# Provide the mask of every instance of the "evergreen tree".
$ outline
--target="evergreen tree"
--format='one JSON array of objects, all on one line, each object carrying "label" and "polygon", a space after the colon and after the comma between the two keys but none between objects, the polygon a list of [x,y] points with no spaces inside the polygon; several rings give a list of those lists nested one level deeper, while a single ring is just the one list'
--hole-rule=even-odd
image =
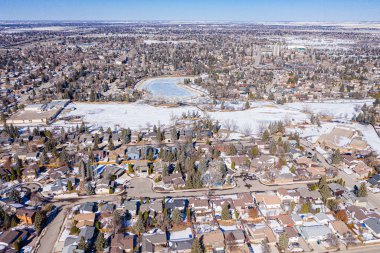
[{"label": "evergreen tree", "polygon": [[42,230],[44,227],[46,219],[46,215],[45,212],[42,212],[40,211],[36,213],[34,221],[34,228],[37,233],[40,234]]},{"label": "evergreen tree", "polygon": [[307,202],[303,204],[302,205],[300,211],[300,213],[309,213],[311,208],[310,205],[310,204],[311,203]]},{"label": "evergreen tree", "polygon": [[176,208],[175,208],[172,214],[172,220],[175,224],[179,224],[182,223],[183,219],[182,218],[182,214],[180,210]]},{"label": "evergreen tree", "polygon": [[285,251],[285,249],[289,248],[288,247],[289,239],[287,235],[285,234],[287,233],[282,233],[279,238],[279,240],[278,245],[280,250]]},{"label": "evergreen tree", "polygon": [[105,237],[104,239],[104,235],[103,233],[99,233],[96,240],[95,245],[96,251],[99,252],[103,252],[106,242]]},{"label": "evergreen tree", "polygon": [[15,189],[11,189],[13,190],[10,193],[9,198],[13,201],[17,203],[21,203],[22,199],[19,191]]},{"label": "evergreen tree", "polygon": [[191,249],[191,253],[203,253],[204,251],[201,244],[199,239],[197,238],[195,238],[193,242],[192,248]]},{"label": "evergreen tree", "polygon": [[331,193],[327,184],[325,185],[323,185],[320,189],[320,191],[319,189],[321,195],[324,202],[326,203],[327,199],[329,199],[331,197]]},{"label": "evergreen tree", "polygon": [[341,157],[339,149],[337,149],[332,156],[332,163],[335,164],[339,164],[341,161]]},{"label": "evergreen tree", "polygon": [[169,172],[168,173],[168,168],[166,164],[164,164],[162,170],[162,177],[168,176]]},{"label": "evergreen tree", "polygon": [[232,218],[231,215],[229,208],[229,205],[228,204],[224,204],[222,208],[222,211],[221,216],[222,220],[230,220]]},{"label": "evergreen tree", "polygon": [[93,148],[94,150],[98,150],[99,148],[98,144],[99,146],[99,135],[97,134],[95,134],[94,139],[94,144]]},{"label": "evergreen tree", "polygon": [[246,101],[245,106],[245,108],[246,110],[250,108],[250,105],[248,101]]},{"label": "evergreen tree", "polygon": [[19,221],[17,218],[18,217],[12,216],[11,221],[11,225],[9,226],[14,227],[16,227],[18,225]]},{"label": "evergreen tree", "polygon": [[270,136],[269,131],[267,130],[265,130],[262,135],[262,140],[264,141],[268,141]]},{"label": "evergreen tree", "polygon": [[368,193],[367,192],[367,187],[365,183],[363,182],[362,182],[359,187],[358,192],[358,197],[367,197]]},{"label": "evergreen tree", "polygon": [[81,236],[81,237],[78,243],[78,249],[85,251],[87,247],[87,244],[85,239],[84,236]]},{"label": "evergreen tree", "polygon": [[95,189],[91,184],[92,183],[88,183],[86,187],[86,193],[89,195],[94,195],[96,194]]},{"label": "evergreen tree", "polygon": [[113,144],[112,138],[110,138],[108,146],[108,149],[111,151],[115,149],[114,142]]},{"label": "evergreen tree", "polygon": [[142,213],[140,210],[139,215],[139,216],[136,222],[133,227],[136,233],[140,235],[141,234],[145,231],[143,219]]}]

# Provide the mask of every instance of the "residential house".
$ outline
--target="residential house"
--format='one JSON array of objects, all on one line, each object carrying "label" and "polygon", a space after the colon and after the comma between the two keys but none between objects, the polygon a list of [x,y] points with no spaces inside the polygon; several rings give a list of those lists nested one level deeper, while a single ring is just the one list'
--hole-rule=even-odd
[{"label": "residential house", "polygon": [[22,241],[26,240],[29,235],[29,232],[25,230],[7,230],[0,235],[0,245],[2,245],[6,247],[12,247],[13,249],[13,243],[20,240]]},{"label": "residential house", "polygon": [[111,238],[110,253],[122,253],[127,252],[125,253],[133,252],[134,249],[136,245],[136,237],[133,235],[128,235],[120,233],[117,233]]},{"label": "residential house", "polygon": [[334,220],[336,221],[332,221],[329,223],[329,227],[333,232],[335,234],[339,237],[337,238],[344,238],[345,234],[347,233],[351,233],[350,229],[347,226],[343,221],[339,220]]},{"label": "residential house", "polygon": [[155,233],[149,234],[143,234],[142,237],[142,252],[147,252],[151,253],[156,252],[166,252],[167,250],[168,242],[166,233],[161,231],[156,231]]},{"label": "residential house", "polygon": [[363,223],[364,223],[366,227],[375,237],[380,238],[380,219],[378,218],[370,217],[372,218],[365,219]]},{"label": "residential house", "polygon": [[191,228],[187,228],[184,230],[176,231],[172,231],[170,235],[169,243],[170,249],[173,252],[190,252],[192,247],[193,241],[194,240]]},{"label": "residential house", "polygon": [[242,214],[245,213],[247,213],[249,208],[251,208],[255,206],[255,203],[253,198],[251,194],[249,193],[239,193],[236,199],[233,199],[233,203],[236,211]]},{"label": "residential house", "polygon": [[95,210],[96,204],[93,202],[84,202],[86,203],[82,203],[79,207],[79,211],[81,214],[88,213],[93,213]]},{"label": "residential house", "polygon": [[328,235],[332,233],[332,232],[329,227],[328,227],[324,225],[316,225],[314,226],[302,226],[299,228],[300,232],[307,242],[308,240],[309,244],[310,242],[314,242],[324,240],[326,240]]},{"label": "residential house", "polygon": [[206,252],[212,253],[217,252],[223,252],[225,248],[224,237],[224,235],[222,231],[221,230],[218,230],[207,233],[205,233],[202,237],[202,242],[204,246]]},{"label": "residential house", "polygon": [[211,209],[209,205],[209,200],[206,198],[196,198],[192,197],[194,198],[189,198],[189,207],[196,213],[204,213],[211,212]]},{"label": "residential house", "polygon": [[95,213],[81,213],[74,216],[73,220],[76,221],[76,227],[81,228],[81,227],[90,226],[94,226],[96,216]]},{"label": "residential house", "polygon": [[34,223],[34,219],[36,214],[36,210],[29,209],[25,208],[19,208],[21,209],[17,209],[16,214],[17,218],[23,223],[27,225],[32,225]]},{"label": "residential house", "polygon": [[224,235],[226,247],[227,249],[240,248],[244,246],[246,238],[243,230],[237,229],[238,230],[234,230],[224,231]]}]

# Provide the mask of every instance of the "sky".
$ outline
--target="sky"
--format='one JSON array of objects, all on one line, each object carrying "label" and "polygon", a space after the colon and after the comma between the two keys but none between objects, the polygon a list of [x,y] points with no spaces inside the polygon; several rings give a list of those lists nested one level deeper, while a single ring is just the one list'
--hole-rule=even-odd
[{"label": "sky", "polygon": [[265,21],[380,21],[380,0],[0,0],[0,20],[126,20],[172,20],[195,21],[252,21],[256,22]]}]

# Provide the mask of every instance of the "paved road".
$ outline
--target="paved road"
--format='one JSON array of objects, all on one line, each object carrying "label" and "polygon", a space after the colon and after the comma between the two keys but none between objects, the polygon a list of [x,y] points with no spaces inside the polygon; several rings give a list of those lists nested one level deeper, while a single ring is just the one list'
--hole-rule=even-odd
[{"label": "paved road", "polygon": [[[346,173],[343,171],[339,170],[338,174],[338,178],[342,178],[346,183],[346,187],[352,188],[356,185],[360,186],[360,181],[362,180],[358,180],[356,174],[354,173],[350,175]],[[380,210],[380,193],[375,194],[371,192],[368,189],[368,207],[372,209],[375,209]]]},{"label": "paved road", "polygon": [[53,252],[54,247],[59,238],[58,237],[65,218],[65,209],[69,210],[76,205],[86,202],[96,202],[100,200],[109,201],[115,200],[118,196],[112,195],[110,196],[89,196],[88,198],[68,200],[62,201],[53,201],[54,205],[62,209],[57,215],[51,222],[48,226],[45,235],[41,237],[40,246],[37,251],[37,253],[42,253]]},{"label": "paved road", "polygon": [[[176,197],[186,197],[205,196],[209,190],[194,190],[194,191],[163,193],[154,192],[152,188],[152,183],[149,179],[139,178],[135,178],[128,183],[127,194],[128,197],[138,198],[142,197],[161,198],[165,196]],[[212,190],[213,195],[226,195],[247,192],[256,192],[263,191],[274,190],[280,187],[288,189],[292,189],[305,186],[307,185],[305,183],[293,184],[281,186],[270,186],[264,185],[257,180],[245,180],[245,182],[242,177],[235,178],[237,184],[234,188],[226,190]]]},{"label": "paved road", "polygon": [[370,245],[372,246],[367,246],[355,248],[353,249],[348,249],[340,252],[349,253],[379,253],[380,251],[380,246],[378,245]]},{"label": "paved road", "polygon": [[[86,202],[96,202],[100,200],[107,201],[115,201],[119,196],[111,195],[109,196],[93,196],[85,198],[53,201],[56,206],[62,208],[62,211],[58,213],[57,217],[48,225],[46,233],[41,239],[41,245],[37,252],[38,253],[55,252],[53,251],[55,243],[58,241],[59,234],[65,218],[65,213],[64,209],[70,209],[74,206]],[[152,187],[152,183],[149,179],[139,178],[133,178],[130,182],[126,191],[126,195],[129,197],[140,198],[140,197],[161,198],[170,196],[171,197],[188,197],[205,196],[208,192],[207,190],[203,191],[198,190],[187,192],[165,193],[158,193],[153,191]],[[216,190],[211,193],[214,195],[225,195],[246,192],[274,190],[278,187],[272,186],[267,186],[262,184],[257,180],[248,180],[244,181],[240,176],[237,180],[237,185],[235,188],[227,190]],[[289,189],[306,186],[306,184],[295,184],[280,186]]]}]

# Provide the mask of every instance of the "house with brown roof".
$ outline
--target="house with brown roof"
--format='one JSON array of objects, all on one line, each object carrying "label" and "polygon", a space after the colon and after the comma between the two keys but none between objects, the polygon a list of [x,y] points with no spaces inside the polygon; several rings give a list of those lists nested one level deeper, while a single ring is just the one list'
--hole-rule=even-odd
[{"label": "house with brown roof", "polygon": [[124,252],[128,253],[133,251],[135,247],[136,243],[136,239],[134,235],[129,235],[118,233],[114,235],[111,240],[110,253],[124,253]]},{"label": "house with brown roof", "polygon": [[233,203],[236,210],[237,211],[240,213],[247,213],[249,208],[251,208],[255,206],[255,203],[253,198],[251,194],[249,193],[239,193],[236,199],[233,199]]},{"label": "house with brown roof", "polygon": [[281,202],[289,201],[292,202],[298,203],[299,201],[299,194],[295,194],[297,193],[294,191],[290,191],[286,189],[281,187],[282,188],[278,188],[276,193],[279,198],[280,198]]},{"label": "house with brown roof", "polygon": [[344,238],[344,235],[347,233],[351,233],[351,231],[348,227],[343,221],[339,220],[333,220],[335,221],[331,221],[329,224],[330,229],[340,238]]},{"label": "house with brown roof", "polygon": [[255,194],[256,202],[259,203],[264,204],[267,209],[274,209],[281,208],[281,202],[280,198],[276,195],[262,194],[257,194],[256,196]]},{"label": "house with brown roof", "polygon": [[224,234],[225,242],[227,249],[229,249],[240,248],[244,246],[246,238],[243,230],[237,229],[236,230],[226,231],[224,231]]},{"label": "house with brown roof", "polygon": [[6,231],[0,235],[0,245],[1,245],[8,247],[12,247],[13,249],[13,243],[19,240],[25,240],[29,236],[29,232],[25,230],[8,230]]},{"label": "house with brown roof", "polygon": [[276,243],[276,237],[274,233],[270,227],[264,223],[261,223],[257,224],[248,224],[244,225],[245,228],[247,232],[248,238],[251,243],[261,243],[263,240],[268,239],[268,242],[274,244],[272,243]]},{"label": "house with brown roof", "polygon": [[285,227],[284,230],[284,232],[289,240],[290,243],[296,242],[298,241],[300,237],[297,231],[294,227]]},{"label": "house with brown roof", "polygon": [[77,222],[76,225],[76,227],[80,228],[86,226],[94,226],[95,220],[95,213],[81,213],[76,215],[75,215],[73,219]]},{"label": "house with brown roof", "polygon": [[189,198],[189,207],[196,213],[205,213],[212,212],[212,210],[209,205],[209,200],[206,198],[196,198],[192,197],[194,198]]},{"label": "house with brown roof", "polygon": [[218,252],[224,251],[225,247],[224,236],[223,232],[219,230],[217,230],[209,233],[205,233],[202,237],[202,242],[204,246],[206,252],[211,252],[209,253]]},{"label": "house with brown roof", "polygon": [[352,169],[357,175],[358,175],[360,179],[362,179],[366,178],[369,174],[369,173],[373,171],[373,168],[370,167],[365,164],[365,163],[361,161],[354,165]]},{"label": "house with brown roof", "polygon": [[34,223],[34,219],[36,214],[36,210],[34,210],[23,208],[19,208],[21,209],[17,209],[16,214],[17,218],[23,223],[28,225],[32,225]]},{"label": "house with brown roof", "polygon": [[166,176],[163,177],[162,180],[163,183],[165,188],[170,188],[172,187],[177,188],[181,188],[185,186],[185,182],[181,173],[173,173],[173,174]]},{"label": "house with brown roof", "polygon": [[304,168],[315,166],[317,166],[317,163],[313,162],[311,159],[304,156],[302,157],[301,157],[295,160],[295,163],[299,166],[306,167]]},{"label": "house with brown roof", "polygon": [[291,216],[287,214],[282,214],[284,215],[279,215],[277,219],[278,219],[279,223],[284,227],[292,227],[296,224],[295,223]]},{"label": "house with brown roof", "polygon": [[307,167],[306,170],[309,176],[309,178],[314,179],[320,178],[324,176],[326,176],[326,169],[323,167],[311,166],[313,167]]},{"label": "house with brown roof", "polygon": [[22,176],[26,179],[34,179],[36,178],[36,174],[40,173],[40,168],[37,163],[34,163],[26,167],[23,171]]}]

